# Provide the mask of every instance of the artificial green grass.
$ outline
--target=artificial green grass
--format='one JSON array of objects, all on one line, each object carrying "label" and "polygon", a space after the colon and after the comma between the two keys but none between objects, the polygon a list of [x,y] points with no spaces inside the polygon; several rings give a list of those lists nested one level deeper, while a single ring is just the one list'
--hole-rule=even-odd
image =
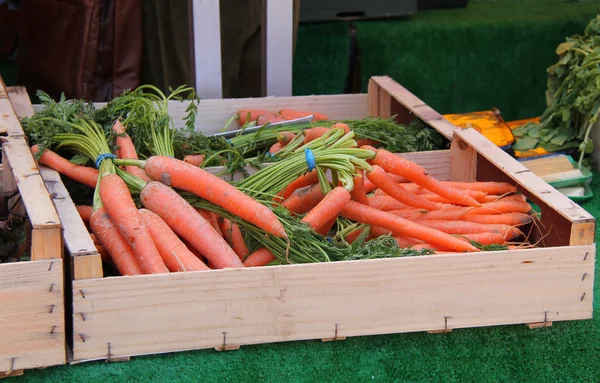
[{"label": "artificial green grass", "polygon": [[362,91],[366,91],[368,77],[375,75],[389,75],[440,113],[458,113],[499,108],[505,118],[509,120],[539,116],[545,110],[546,68],[556,62],[555,48],[565,37],[577,33],[583,33],[585,27],[598,12],[600,4],[596,1],[585,2],[553,0],[516,1],[473,1],[467,9],[436,10],[419,13],[407,20],[365,21],[356,23],[361,57]]},{"label": "artificial green grass", "polygon": [[[319,340],[248,346],[242,346],[238,351],[218,352],[213,349],[152,356],[134,357],[129,362],[117,363],[93,362],[78,365],[53,367],[42,370],[27,371],[23,377],[11,378],[8,382],[162,382],[166,381],[189,382],[281,382],[285,381],[302,382],[455,382],[598,382],[600,375],[600,325],[598,295],[600,291],[600,283],[596,277],[594,288],[594,319],[584,321],[556,322],[549,328],[530,330],[524,325],[504,326],[457,330],[444,334],[415,333],[349,338],[343,341],[323,343]],[[594,173],[592,188],[597,195],[582,206],[596,217],[600,216],[600,173]],[[596,275],[600,274],[596,263]]]}]

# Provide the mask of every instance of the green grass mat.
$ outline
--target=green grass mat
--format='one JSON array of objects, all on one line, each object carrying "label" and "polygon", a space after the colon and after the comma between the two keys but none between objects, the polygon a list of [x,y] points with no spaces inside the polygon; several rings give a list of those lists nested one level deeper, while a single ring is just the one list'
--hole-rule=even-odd
[{"label": "green grass mat", "polygon": [[[598,296],[600,283],[596,277],[594,291],[594,319],[585,321],[555,322],[552,327],[532,330],[523,325],[490,327],[473,329],[459,329],[447,334],[414,333],[352,338],[335,342],[307,341],[251,346],[243,346],[237,351],[221,352],[205,350],[132,358],[130,362],[116,363],[92,362],[84,364],[27,371],[24,376],[10,379],[6,383],[31,382],[162,382],[168,381],[187,382],[344,382],[389,382],[393,381],[428,382],[598,382],[600,375],[600,324]],[[600,192],[595,198],[581,205],[597,218],[600,214]],[[592,188],[595,192],[600,190],[600,173],[595,173]]]}]

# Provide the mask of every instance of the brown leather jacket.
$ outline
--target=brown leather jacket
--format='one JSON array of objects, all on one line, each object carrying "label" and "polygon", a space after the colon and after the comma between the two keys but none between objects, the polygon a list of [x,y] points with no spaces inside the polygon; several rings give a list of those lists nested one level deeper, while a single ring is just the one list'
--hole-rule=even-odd
[{"label": "brown leather jacket", "polygon": [[19,84],[26,86],[29,93],[34,95],[38,88],[57,98],[64,91],[66,98],[81,98],[91,101],[108,101],[127,89],[133,88],[139,85],[142,59],[142,45],[141,0],[23,0],[21,33],[17,59]]}]

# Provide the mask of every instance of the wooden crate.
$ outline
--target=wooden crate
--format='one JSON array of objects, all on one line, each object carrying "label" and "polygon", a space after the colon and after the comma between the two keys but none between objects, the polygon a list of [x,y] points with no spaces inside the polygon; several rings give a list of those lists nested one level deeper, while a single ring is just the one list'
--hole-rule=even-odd
[{"label": "wooden crate", "polygon": [[[73,310],[72,363],[102,359],[117,360],[139,355],[208,348],[223,350],[235,349],[242,345],[314,339],[333,340],[354,336],[422,331],[446,331],[459,328],[527,323],[533,327],[550,325],[552,321],[590,319],[592,314],[595,249],[595,220],[591,215],[543,181],[474,130],[459,130],[405,89],[385,76],[371,79],[368,94],[231,100],[210,100],[199,103],[198,128],[210,133],[217,132],[225,120],[240,108],[276,109],[286,107],[324,112],[332,118],[355,118],[397,115],[398,120],[405,123],[417,116],[452,140],[450,150],[402,154],[422,165],[439,180],[495,180],[513,183],[541,208],[541,226],[533,231],[532,238],[539,241],[540,248],[522,250],[296,265],[169,274],[103,278],[102,268],[98,254],[71,257],[74,267],[72,286]],[[58,210],[65,227],[67,248],[78,240],[80,246],[85,232],[72,206],[64,204]],[[174,104],[172,112],[178,124],[186,105]]]},{"label": "wooden crate", "polygon": [[31,154],[16,114],[10,100],[26,94],[22,88],[12,89],[9,93],[0,77],[0,139],[2,143],[2,162],[1,166],[3,190],[8,193],[18,190],[18,194],[10,199],[10,204],[15,204],[15,211],[28,216],[31,261],[0,264],[0,377],[19,375],[26,369],[44,367],[66,363],[65,338],[64,287],[62,227],[51,196],[45,187],[39,170]]}]

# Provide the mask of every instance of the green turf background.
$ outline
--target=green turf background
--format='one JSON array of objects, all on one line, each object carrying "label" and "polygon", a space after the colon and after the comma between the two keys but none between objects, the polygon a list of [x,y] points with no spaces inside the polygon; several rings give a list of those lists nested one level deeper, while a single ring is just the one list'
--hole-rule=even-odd
[{"label": "green turf background", "polygon": [[[599,304],[596,298],[593,320],[555,323],[551,328],[530,330],[523,326],[506,326],[456,330],[448,334],[415,333],[354,338],[336,342],[307,341],[242,347],[237,351],[220,353],[212,349],[154,356],[135,357],[128,363],[110,363],[98,362],[28,371],[23,377],[10,378],[7,382],[227,382],[259,381],[332,382],[595,382],[600,381],[600,331]],[[366,91],[366,80],[373,75],[390,75],[441,113],[478,110],[499,107],[506,118],[521,118],[539,114],[544,106],[545,68],[554,62],[554,48],[568,35],[581,32],[598,8],[598,1],[572,2],[541,0],[503,1],[474,1],[468,9],[424,12],[407,20],[365,21],[356,23],[361,54],[362,91]],[[300,26],[294,72],[294,94],[332,94],[344,92],[349,47],[347,35],[348,23],[327,23]],[[600,181],[596,172],[592,186],[597,196],[582,206],[596,217],[600,216]],[[599,283],[596,277],[594,296],[599,296]],[[8,73],[2,65],[2,74]]]}]

